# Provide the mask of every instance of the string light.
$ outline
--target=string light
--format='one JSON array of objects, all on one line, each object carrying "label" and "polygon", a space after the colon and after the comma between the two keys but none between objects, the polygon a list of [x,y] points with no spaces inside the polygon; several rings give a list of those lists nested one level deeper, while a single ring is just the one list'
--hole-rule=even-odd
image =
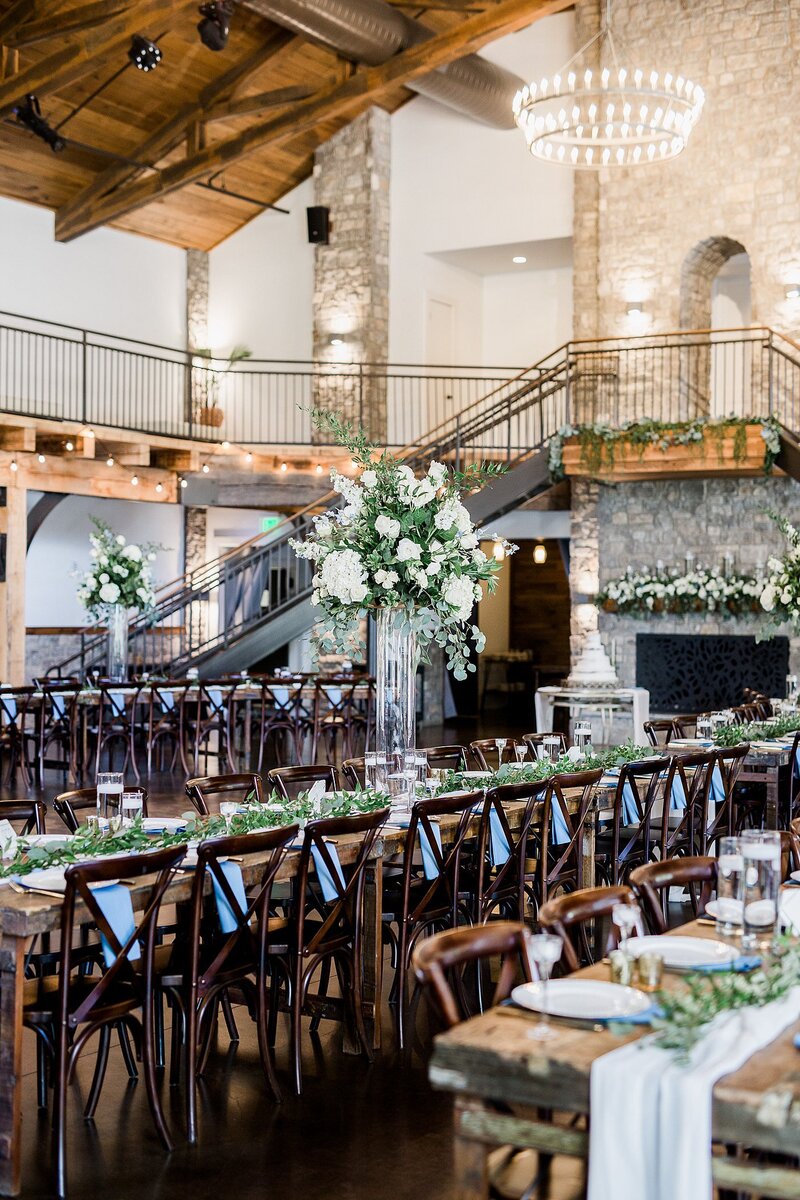
[{"label": "string light", "polygon": [[288,470],[288,465],[285,461],[280,464],[280,471],[285,474]]},{"label": "string light", "polygon": [[12,459],[10,466],[10,470],[13,472],[17,472],[18,468],[18,465],[15,459]]},{"label": "string light", "polygon": [[253,455],[250,451],[245,454],[245,460],[248,464],[253,462]]},{"label": "string light", "polygon": [[322,465],[318,463],[315,468],[316,475],[317,474],[322,474],[324,469]]},{"label": "string light", "polygon": [[221,444],[221,449],[226,450],[230,448],[230,442],[227,440],[223,440]]},{"label": "string light", "polygon": [[547,561],[547,549],[544,543],[538,542],[534,545],[533,556],[533,560],[535,564],[542,565]]}]

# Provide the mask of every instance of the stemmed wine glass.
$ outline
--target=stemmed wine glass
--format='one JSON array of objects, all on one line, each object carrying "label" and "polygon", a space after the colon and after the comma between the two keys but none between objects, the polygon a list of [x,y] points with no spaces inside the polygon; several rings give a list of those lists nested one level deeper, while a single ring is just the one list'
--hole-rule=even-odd
[{"label": "stemmed wine glass", "polygon": [[536,973],[541,984],[539,1021],[534,1028],[528,1031],[528,1037],[538,1041],[548,1040],[556,1035],[549,1022],[548,991],[548,983],[553,966],[560,960],[563,947],[563,939],[559,935],[548,933],[535,934],[526,929],[525,934],[525,945],[532,976]]},{"label": "stemmed wine glass", "polygon": [[503,762],[503,756],[507,742],[507,739],[503,737],[499,737],[495,739],[496,746],[498,753],[498,766],[502,768]]},{"label": "stemmed wine glass", "polygon": [[613,906],[612,913],[612,921],[620,933],[619,949],[627,955],[629,938],[634,931],[641,931],[641,913],[638,905],[632,904],[618,903]]},{"label": "stemmed wine glass", "polygon": [[527,756],[527,746],[523,743],[516,743],[514,748],[517,764],[522,764]]}]

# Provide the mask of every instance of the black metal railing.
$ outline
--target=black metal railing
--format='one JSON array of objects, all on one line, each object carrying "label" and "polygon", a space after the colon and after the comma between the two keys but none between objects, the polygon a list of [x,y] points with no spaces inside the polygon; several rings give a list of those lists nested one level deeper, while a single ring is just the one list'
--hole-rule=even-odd
[{"label": "black metal railing", "polygon": [[384,413],[387,443],[394,447],[420,440],[428,429],[470,405],[516,373],[517,368],[435,366],[408,364],[285,361],[248,359],[229,364],[181,350],[0,312],[0,412],[207,442],[229,441],[241,445],[306,445],[312,441],[310,410],[315,405],[329,406],[363,424],[366,413]]},{"label": "black metal railing", "polygon": [[[513,464],[543,448],[558,430],[575,422],[604,421],[614,425],[635,417],[677,422],[710,415],[773,416],[791,431],[800,429],[800,347],[769,329],[668,334],[642,338],[572,342],[438,423],[418,444],[403,446],[398,455],[418,470],[437,457],[459,468],[479,457]],[[130,657],[137,668],[175,673],[235,642],[243,634],[278,618],[295,604],[310,599],[312,566],[294,555],[289,539],[304,540],[314,515],[337,500],[332,492],[309,508],[160,590],[155,612],[130,622]],[[53,669],[63,674],[100,667],[105,657],[105,638],[90,629],[82,636],[80,652]]]}]

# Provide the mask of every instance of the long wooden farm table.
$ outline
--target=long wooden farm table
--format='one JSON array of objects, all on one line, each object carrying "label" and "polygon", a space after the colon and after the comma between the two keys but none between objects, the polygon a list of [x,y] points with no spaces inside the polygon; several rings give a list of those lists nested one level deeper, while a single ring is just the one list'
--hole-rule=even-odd
[{"label": "long wooden farm table", "polygon": [[[489,1152],[501,1145],[584,1158],[588,1156],[587,1130],[543,1119],[542,1109],[590,1117],[590,1074],[593,1061],[626,1043],[647,1035],[648,1027],[638,1027],[623,1036],[588,1025],[585,1029],[552,1020],[557,1036],[546,1042],[532,1041],[527,1035],[538,1016],[514,1007],[497,1007],[437,1037],[428,1073],[433,1087],[453,1094],[456,1178],[455,1200],[486,1200],[489,1194],[487,1162]],[[792,1040],[800,1028],[798,1021],[736,1071],[718,1081],[713,1092],[712,1129],[715,1143],[742,1145],[758,1151],[796,1156],[800,1087],[799,1057]],[[719,1153],[711,1158],[716,1186],[784,1200],[800,1197],[800,1169],[794,1166],[761,1165]],[[696,937],[718,936],[706,926],[693,922],[673,932]],[[609,979],[608,965],[597,964],[576,974],[587,979]],[[666,972],[664,987],[684,987],[682,976]]]}]

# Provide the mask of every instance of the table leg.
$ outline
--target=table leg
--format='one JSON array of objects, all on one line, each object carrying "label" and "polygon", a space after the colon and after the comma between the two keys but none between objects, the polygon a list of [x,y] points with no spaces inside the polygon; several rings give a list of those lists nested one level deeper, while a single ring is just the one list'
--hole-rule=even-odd
[{"label": "table leg", "polygon": [[0,933],[0,1196],[17,1196],[21,1186],[21,1146],[22,1019],[25,939],[14,937],[6,933]]},{"label": "table leg", "polygon": [[473,1101],[456,1100],[454,1110],[454,1163],[455,1185],[454,1200],[488,1200],[488,1147],[482,1143],[469,1138],[462,1133],[461,1122],[462,1115],[465,1111],[483,1107]]},{"label": "table leg", "polygon": [[379,857],[367,865],[365,883],[363,957],[364,961],[363,1000],[367,1031],[371,1034],[373,1047],[379,1050],[381,1045],[381,1009],[383,960],[382,919],[383,858]]}]

